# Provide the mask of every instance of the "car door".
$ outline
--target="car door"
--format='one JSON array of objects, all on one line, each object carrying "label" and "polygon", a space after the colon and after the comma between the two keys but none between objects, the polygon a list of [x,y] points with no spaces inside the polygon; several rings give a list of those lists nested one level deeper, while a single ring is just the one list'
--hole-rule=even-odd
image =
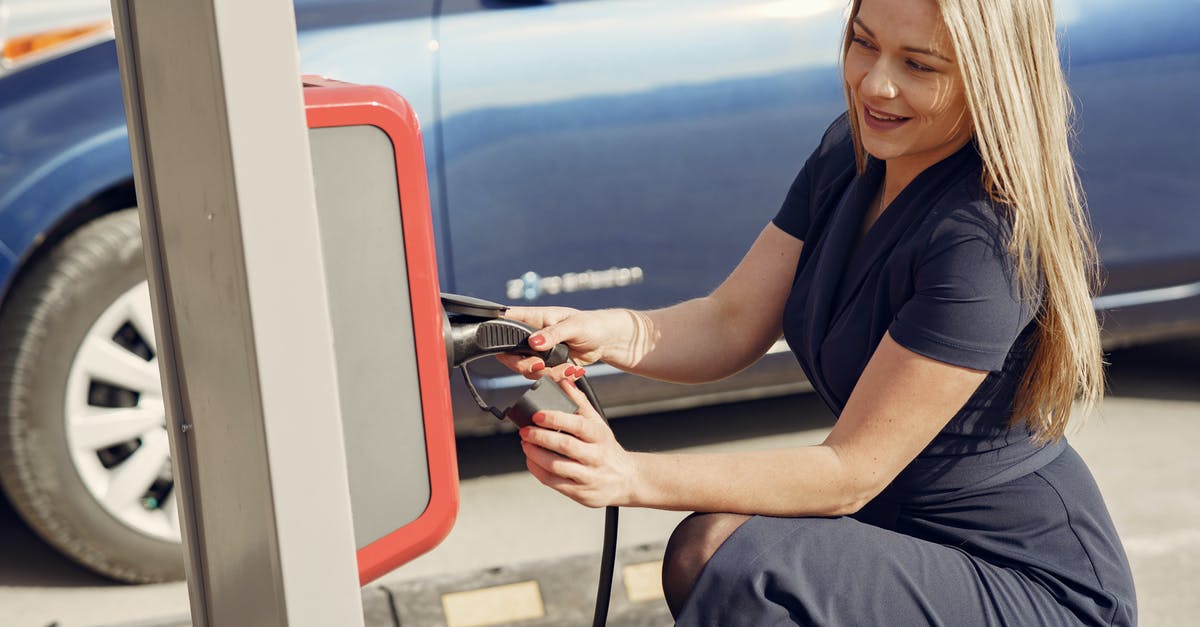
[{"label": "car door", "polygon": [[[1196,216],[1197,204],[1195,150],[1200,138],[1200,125],[1194,120],[1200,109],[1200,39],[1195,32],[1200,23],[1200,3],[1186,0],[1069,0],[1058,3],[1059,17],[1066,33],[1063,49],[1070,85],[1078,107],[1078,141],[1076,155],[1102,260],[1108,276],[1104,292],[1110,296],[1200,283],[1200,220]],[[1141,304],[1136,298],[1122,299],[1127,307]]]},{"label": "car door", "polygon": [[449,264],[441,276],[457,292],[507,302],[553,305],[655,307],[702,295],[722,281],[777,209],[793,179],[829,122],[845,108],[836,64],[845,3],[834,0],[577,0],[562,2],[446,0],[436,25],[439,54],[439,122],[433,132],[440,147],[440,180]]}]

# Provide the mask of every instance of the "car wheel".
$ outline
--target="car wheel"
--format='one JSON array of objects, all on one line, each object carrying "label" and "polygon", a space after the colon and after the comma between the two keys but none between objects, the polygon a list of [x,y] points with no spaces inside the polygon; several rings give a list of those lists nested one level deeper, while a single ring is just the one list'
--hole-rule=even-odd
[{"label": "car wheel", "polygon": [[182,551],[153,326],[136,209],[126,209],[91,221],[38,257],[16,282],[0,318],[0,482],[18,512],[41,537],[70,557],[99,573],[126,582],[151,582],[183,578]]}]

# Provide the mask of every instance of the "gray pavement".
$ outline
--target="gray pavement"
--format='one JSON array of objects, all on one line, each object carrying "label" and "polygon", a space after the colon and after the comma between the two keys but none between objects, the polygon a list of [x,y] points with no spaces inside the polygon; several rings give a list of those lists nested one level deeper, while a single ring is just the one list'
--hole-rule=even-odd
[{"label": "gray pavement", "polygon": [[[524,625],[589,625],[604,517],[600,511],[582,508],[537,484],[525,471],[515,438],[510,435],[461,441],[459,453],[462,478],[462,507],[457,525],[443,545],[368,588],[363,595],[370,625],[444,625],[449,611],[460,624],[471,624],[462,609],[494,603],[516,616],[532,617],[514,622]],[[1133,564],[1143,625],[1200,625],[1200,596],[1193,593],[1200,574],[1200,490],[1193,485],[1200,461],[1193,448],[1200,439],[1200,342],[1179,342],[1116,352],[1111,358],[1110,393],[1101,412],[1070,439],[1091,466],[1108,502]],[[0,625],[19,627],[93,627],[101,625],[152,627],[186,625],[187,600],[184,585],[118,586],[85,573],[56,555],[21,528],[10,511],[0,506]],[[830,417],[813,395],[791,397],[616,421],[618,436],[628,447],[643,450],[734,450],[785,446],[820,441],[830,425]],[[669,625],[665,609],[648,580],[661,556],[663,543],[682,513],[623,510],[620,532],[621,556],[614,593],[612,625]],[[536,600],[538,606],[521,609],[516,599]]]}]

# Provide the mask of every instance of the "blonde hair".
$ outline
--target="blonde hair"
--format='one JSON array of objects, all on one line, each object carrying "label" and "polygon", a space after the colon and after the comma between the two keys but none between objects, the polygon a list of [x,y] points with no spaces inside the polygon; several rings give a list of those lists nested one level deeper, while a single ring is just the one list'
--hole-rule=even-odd
[{"label": "blonde hair", "polygon": [[[1070,149],[1073,107],[1060,63],[1051,0],[936,0],[955,49],[977,144],[983,163],[983,184],[993,199],[1004,207],[1013,232],[1008,247],[1015,261],[1017,280],[1026,299],[1040,298],[1037,316],[1036,346],[1017,393],[1011,424],[1025,423],[1041,443],[1056,440],[1065,434],[1074,400],[1080,401],[1084,417],[1099,404],[1104,392],[1103,356],[1097,319],[1089,298],[1099,283],[1098,258],[1084,208],[1084,199]],[[843,61],[851,43],[851,24],[863,0],[852,0],[843,47]],[[866,162],[855,115],[849,116],[861,166]],[[847,102],[853,110],[852,94],[846,85]]]}]

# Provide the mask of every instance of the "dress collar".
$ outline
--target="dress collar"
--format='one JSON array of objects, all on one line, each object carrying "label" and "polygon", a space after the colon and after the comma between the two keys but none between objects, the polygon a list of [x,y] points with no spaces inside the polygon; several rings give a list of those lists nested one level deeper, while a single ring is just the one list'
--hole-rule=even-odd
[{"label": "dress collar", "polygon": [[973,141],[964,147],[918,174],[887,207],[857,245],[856,240],[867,211],[882,182],[885,168],[882,161],[869,157],[864,171],[853,178],[833,210],[827,229],[821,238],[804,274],[811,283],[806,299],[805,334],[806,352],[812,367],[808,368],[811,382],[838,414],[846,401],[821,380],[821,348],[828,331],[859,293],[873,266],[892,252],[899,241],[914,228],[936,203],[961,180],[973,171],[977,181],[980,158]]}]

